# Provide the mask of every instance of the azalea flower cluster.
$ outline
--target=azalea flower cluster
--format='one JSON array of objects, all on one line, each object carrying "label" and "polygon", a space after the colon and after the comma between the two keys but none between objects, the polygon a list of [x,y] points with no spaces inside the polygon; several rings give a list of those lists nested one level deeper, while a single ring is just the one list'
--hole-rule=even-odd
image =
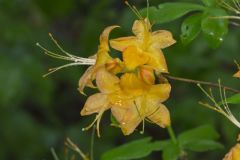
[{"label": "azalea flower cluster", "polygon": [[[89,59],[95,59],[95,63],[89,67],[79,81],[79,91],[84,94],[84,88],[89,87],[93,88],[96,87],[99,89],[99,93],[94,94],[89,97],[81,111],[81,115],[84,116],[97,113],[95,120],[87,127],[83,129],[86,130],[93,126],[96,123],[98,135],[100,135],[99,130],[99,124],[103,113],[107,110],[111,110],[112,114],[117,121],[124,135],[128,135],[132,133],[141,122],[147,120],[160,126],[161,127],[166,127],[170,125],[170,117],[169,112],[165,105],[161,104],[168,99],[171,90],[171,86],[168,82],[162,75],[162,73],[168,73],[168,70],[162,49],[163,49],[175,43],[171,33],[165,30],[151,31],[152,26],[147,18],[134,21],[132,29],[134,36],[122,37],[115,39],[109,40],[109,35],[112,30],[119,26],[109,26],[103,31],[100,37],[100,43],[96,54]],[[110,47],[120,52],[117,59],[110,56]],[[95,80],[96,84],[93,83]]]}]

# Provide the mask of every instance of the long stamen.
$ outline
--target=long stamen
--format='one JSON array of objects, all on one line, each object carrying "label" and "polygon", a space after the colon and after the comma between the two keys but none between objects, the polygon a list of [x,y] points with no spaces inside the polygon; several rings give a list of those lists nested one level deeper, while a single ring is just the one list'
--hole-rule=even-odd
[{"label": "long stamen", "polygon": [[221,83],[220,79],[218,80],[219,86],[219,92],[222,104],[224,108],[224,111],[221,107],[216,101],[214,97],[213,96],[212,91],[210,90],[210,94],[207,93],[201,86],[202,85],[198,85],[200,88],[214,104],[214,106],[212,106],[206,103],[200,102],[198,103],[208,108],[218,112],[223,115],[239,128],[240,128],[240,123],[235,117],[232,113],[230,109],[229,108],[226,96],[226,91],[224,88],[222,93],[222,90]]},{"label": "long stamen", "polygon": [[100,111],[98,114],[97,114],[95,118],[91,124],[84,128],[82,128],[82,131],[86,131],[93,127],[95,123],[97,123],[97,127],[96,128],[98,137],[100,137],[100,129],[99,131],[100,126],[100,122],[103,114],[105,110]]},{"label": "long stamen", "polygon": [[145,117],[143,116],[142,115],[135,101],[134,102],[135,106],[140,118],[143,122],[142,123],[142,131],[141,129],[140,134],[144,134],[145,126]]},{"label": "long stamen", "polygon": [[132,11],[139,19],[142,19],[142,17],[138,11],[136,11],[136,8],[130,5],[128,1],[125,1],[125,3]]},{"label": "long stamen", "polygon": [[147,0],[147,17],[149,20],[149,0]]}]

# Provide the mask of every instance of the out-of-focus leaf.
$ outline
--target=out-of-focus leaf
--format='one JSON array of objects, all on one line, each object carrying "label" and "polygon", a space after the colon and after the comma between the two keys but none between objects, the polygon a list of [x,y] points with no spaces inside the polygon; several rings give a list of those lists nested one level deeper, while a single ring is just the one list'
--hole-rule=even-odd
[{"label": "out-of-focus leaf", "polygon": [[218,149],[223,149],[224,147],[223,145],[213,140],[198,140],[200,141],[195,141],[191,143],[189,143],[185,145],[184,144],[184,149],[190,150],[196,152],[202,152]]},{"label": "out-of-focus leaf", "polygon": [[124,160],[137,159],[142,158],[147,156],[153,151],[161,150],[167,146],[168,146],[169,141],[151,142],[151,138],[143,138],[145,139],[138,140],[125,144],[121,146],[108,151],[102,155],[101,160]]},{"label": "out-of-focus leaf", "polygon": [[[190,3],[185,3],[177,2],[175,3],[166,3],[160,4],[157,8],[155,7],[149,7],[149,18],[150,20],[155,22],[156,23],[164,23],[169,22],[178,18],[190,12],[195,11],[200,11],[205,9],[205,7],[201,5]],[[147,16],[147,10],[146,8],[141,11],[142,15]]]},{"label": "out-of-focus leaf", "polygon": [[110,119],[111,121],[111,125],[116,126],[120,125],[119,124],[115,117],[111,114],[110,117],[111,115]]},{"label": "out-of-focus leaf", "polygon": [[190,143],[191,143],[201,140],[214,140],[218,138],[219,136],[219,135],[213,127],[209,125],[206,125],[202,126],[189,130],[185,132],[184,132],[178,136],[179,143],[183,146],[188,145]]},{"label": "out-of-focus leaf", "polygon": [[227,101],[226,99],[227,103],[232,104],[240,104],[240,94],[236,94],[228,98],[227,97]]},{"label": "out-of-focus leaf", "polygon": [[194,14],[185,19],[183,23],[182,22],[181,30],[182,32],[181,37],[182,43],[186,45],[187,44],[189,44],[192,40],[196,38],[196,36],[200,33],[201,29],[201,24],[202,14],[198,13],[196,14]]},{"label": "out-of-focus leaf", "polygon": [[163,152],[163,160],[177,160],[178,156],[179,157],[181,150],[178,144],[172,143],[170,140],[168,144],[164,149]]},{"label": "out-of-focus leaf", "polygon": [[212,6],[217,4],[217,0],[202,0],[203,3],[207,6]]},{"label": "out-of-focus leaf", "polygon": [[219,46],[223,40],[224,39],[224,35],[227,34],[228,30],[228,20],[226,19],[222,19],[219,17],[223,16],[227,16],[227,15],[226,11],[220,8],[210,8],[204,13],[205,15],[201,24],[202,30],[206,39],[211,47],[215,48]]}]

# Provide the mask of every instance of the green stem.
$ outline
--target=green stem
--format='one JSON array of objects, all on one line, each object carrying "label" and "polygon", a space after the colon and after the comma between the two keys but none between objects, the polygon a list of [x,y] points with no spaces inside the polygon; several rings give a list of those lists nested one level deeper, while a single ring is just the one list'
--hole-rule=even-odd
[{"label": "green stem", "polygon": [[178,143],[177,142],[177,140],[174,132],[171,126],[168,126],[167,129],[171,139],[174,144]]}]

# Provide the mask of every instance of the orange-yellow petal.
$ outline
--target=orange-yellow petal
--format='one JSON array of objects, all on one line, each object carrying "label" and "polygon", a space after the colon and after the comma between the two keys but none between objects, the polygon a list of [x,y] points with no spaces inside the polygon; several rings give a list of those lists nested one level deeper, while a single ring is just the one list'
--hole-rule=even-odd
[{"label": "orange-yellow petal", "polygon": [[110,107],[109,104],[108,100],[107,95],[106,95],[102,93],[99,93],[95,94],[89,97],[86,102],[83,108],[80,113],[82,116],[89,115],[91,114],[100,112],[102,110],[106,110]]},{"label": "orange-yellow petal", "polygon": [[139,78],[138,78],[136,74],[132,73],[125,73],[125,74],[121,76],[120,81],[120,86],[124,93],[125,92],[127,94],[134,96],[138,96],[143,94],[144,92],[148,91],[148,90],[150,86],[145,83]]},{"label": "orange-yellow petal", "polygon": [[123,63],[119,58],[114,58],[116,59],[113,59],[109,61],[105,64],[106,70],[107,70],[112,73],[116,74],[121,72],[124,68],[124,64]]},{"label": "orange-yellow petal", "polygon": [[95,68],[96,67],[93,66],[89,67],[81,77],[79,81],[79,86],[78,91],[79,89],[80,93],[84,94],[84,91],[83,91],[85,87],[85,86],[94,87],[93,83],[92,85],[92,80],[95,74]]},{"label": "orange-yellow petal", "polygon": [[139,44],[137,43],[139,43],[136,37],[134,36],[131,36],[127,37],[123,37],[110,40],[110,43],[111,47],[119,51],[124,51],[127,47],[132,46],[136,46],[136,48]]},{"label": "orange-yellow petal", "polygon": [[239,143],[237,144],[232,148],[228,154],[227,153],[223,159],[224,160],[240,160],[240,144]]},{"label": "orange-yellow petal", "polygon": [[98,47],[98,50],[96,54],[97,54],[96,63],[95,65],[98,66],[104,65],[107,61],[111,59],[110,55],[108,54],[109,48],[109,35],[112,30],[120,26],[110,26],[106,28],[105,28],[100,37],[100,43]]},{"label": "orange-yellow petal", "polygon": [[171,33],[171,32],[164,30],[159,30],[152,33],[151,41],[152,47],[159,49],[162,49],[170,46],[176,42],[173,38],[172,34]]},{"label": "orange-yellow petal", "polygon": [[135,70],[137,66],[143,65],[147,63],[149,59],[149,56],[143,52],[143,51],[138,48],[134,46],[129,46],[131,47],[126,48],[123,53],[123,60],[125,65],[128,70]]},{"label": "orange-yellow petal", "polygon": [[144,82],[150,85],[151,85],[155,83],[155,77],[153,68],[149,66],[147,66],[143,65],[145,66],[140,66],[139,73],[140,76]]},{"label": "orange-yellow petal", "polygon": [[165,101],[169,98],[171,90],[171,85],[168,83],[164,84],[162,84],[152,85],[147,95],[146,96],[150,99],[154,99],[160,102],[164,102]]},{"label": "orange-yellow petal", "polygon": [[159,49],[155,49],[157,48],[150,47],[148,50],[148,54],[150,57],[150,59],[149,59],[147,64],[155,68],[158,72],[167,73],[168,73],[168,70],[165,58],[163,52]]},{"label": "orange-yellow petal", "polygon": [[233,76],[233,77],[238,78],[240,78],[240,71],[236,72]]},{"label": "orange-yellow petal", "polygon": [[166,126],[170,126],[171,122],[170,118],[170,114],[168,110],[165,105],[161,104],[159,104],[156,106],[151,105],[151,107],[149,103],[148,102],[147,107],[153,112],[148,112],[151,114],[147,115],[147,117],[149,120],[163,128],[168,127]]},{"label": "orange-yellow petal", "polygon": [[116,91],[120,89],[119,87],[119,83],[120,81],[118,77],[111,73],[106,70],[105,67],[102,67],[98,69],[96,76],[96,83],[99,90],[103,93],[111,93]]},{"label": "orange-yellow petal", "polygon": [[122,131],[124,135],[128,135],[132,133],[140,123],[142,120],[140,116],[136,107],[133,102],[125,109],[116,107],[112,107],[111,110],[113,114],[114,117],[116,118],[120,125]]},{"label": "orange-yellow petal", "polygon": [[146,35],[147,37],[150,32],[151,26],[151,25],[148,19],[147,18],[143,20],[135,20],[135,21],[132,28],[133,33],[139,38],[142,39],[146,38]]}]

